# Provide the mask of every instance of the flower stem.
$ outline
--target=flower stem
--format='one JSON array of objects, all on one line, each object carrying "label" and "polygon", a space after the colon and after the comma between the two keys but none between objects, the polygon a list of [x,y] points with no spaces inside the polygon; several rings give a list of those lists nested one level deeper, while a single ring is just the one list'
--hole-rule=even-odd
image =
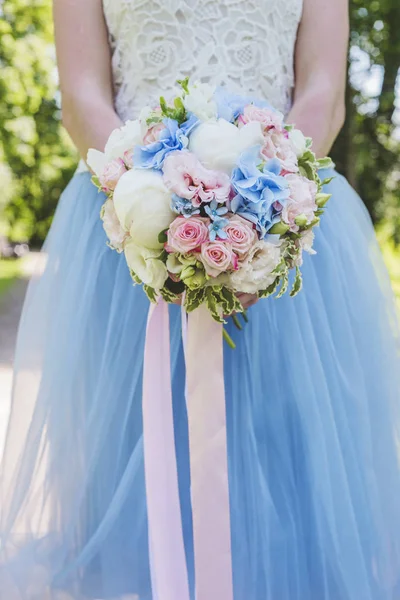
[{"label": "flower stem", "polygon": [[249,321],[247,314],[247,310],[243,310],[243,312],[241,314],[245,322],[248,323]]},{"label": "flower stem", "polygon": [[236,346],[234,342],[230,336],[225,328],[223,328],[223,337],[226,342],[231,349],[236,349]]},{"label": "flower stem", "polygon": [[242,326],[237,315],[235,314],[233,314],[232,317],[232,319],[234,323],[238,330],[242,330]]}]

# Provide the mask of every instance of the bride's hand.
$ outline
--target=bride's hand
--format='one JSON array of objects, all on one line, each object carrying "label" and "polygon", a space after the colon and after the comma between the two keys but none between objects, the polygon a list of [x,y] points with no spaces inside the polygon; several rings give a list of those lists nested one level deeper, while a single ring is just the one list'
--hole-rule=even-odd
[{"label": "bride's hand", "polygon": [[255,294],[239,293],[238,292],[237,297],[245,309],[247,309],[257,303],[259,299],[257,295]]}]

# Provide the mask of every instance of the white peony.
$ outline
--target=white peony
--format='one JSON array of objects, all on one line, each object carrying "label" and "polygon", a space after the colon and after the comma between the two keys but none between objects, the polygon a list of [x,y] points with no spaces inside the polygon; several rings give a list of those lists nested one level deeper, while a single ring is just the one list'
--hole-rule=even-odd
[{"label": "white peony", "polygon": [[234,125],[223,119],[216,120],[200,124],[191,134],[189,144],[189,150],[193,152],[206,168],[217,170],[230,174],[242,152],[250,147],[263,144],[264,140],[262,130],[261,123],[257,122],[252,122],[245,125],[239,129]]},{"label": "white peony", "polygon": [[189,87],[189,93],[185,96],[183,101],[186,110],[196,115],[201,120],[207,121],[208,120],[217,118],[217,105],[214,99],[215,87],[206,83],[196,82],[195,84]]},{"label": "white peony", "polygon": [[296,129],[292,129],[289,133],[289,139],[296,154],[297,158],[301,157],[305,153],[307,149],[307,145],[306,138],[300,130]]},{"label": "white peony", "polygon": [[106,144],[104,152],[108,160],[111,160],[115,158],[123,158],[126,151],[131,150],[136,146],[143,144],[143,139],[140,122],[138,119],[133,121],[127,121],[125,125],[120,128],[113,131],[110,136]]},{"label": "white peony", "polygon": [[276,280],[276,274],[271,273],[277,266],[281,259],[281,251],[279,245],[275,245],[264,241],[258,241],[251,249],[248,256],[240,265],[238,271],[233,272],[230,276],[229,286],[233,288],[235,291],[244,293],[255,294],[259,291],[264,290]]},{"label": "white peony", "polygon": [[109,162],[106,157],[104,153],[99,151],[95,149],[89,149],[87,156],[86,162],[89,167],[99,179],[102,175],[108,162]]},{"label": "white peony", "polygon": [[158,250],[152,250],[136,245],[132,239],[125,244],[124,252],[126,260],[129,267],[138,278],[145,284],[159,291],[163,287],[168,276],[168,274],[166,266],[158,257],[160,253]]},{"label": "white peony", "polygon": [[132,150],[134,147],[143,143],[143,137],[141,129],[141,125],[139,120],[127,121],[125,125],[120,128],[114,130],[111,134],[106,144],[104,152],[93,149],[89,149],[86,160],[87,164],[97,177],[100,177],[104,171],[106,165],[113,160],[117,158],[123,159],[125,152]]},{"label": "white peony", "polygon": [[167,228],[176,216],[171,209],[171,193],[166,187],[160,172],[148,170],[142,170],[133,168],[122,175],[115,189],[113,198],[116,214],[123,228],[130,233],[133,240],[137,245],[153,249],[163,248],[158,239],[159,234]]}]

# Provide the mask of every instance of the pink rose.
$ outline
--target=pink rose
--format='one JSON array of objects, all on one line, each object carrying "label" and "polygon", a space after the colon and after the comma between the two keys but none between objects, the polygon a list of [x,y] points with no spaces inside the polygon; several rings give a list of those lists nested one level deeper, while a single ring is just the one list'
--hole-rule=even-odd
[{"label": "pink rose", "polygon": [[300,229],[294,220],[299,216],[304,215],[307,219],[308,224],[314,219],[317,208],[315,200],[317,192],[317,187],[316,183],[300,175],[292,174],[288,174],[285,178],[289,185],[291,192],[287,203],[282,212],[282,218],[290,227],[291,231],[296,232]]},{"label": "pink rose", "polygon": [[262,157],[267,160],[274,158],[278,158],[281,163],[283,170],[288,173],[294,173],[298,171],[298,161],[289,139],[282,133],[278,133],[272,129],[265,137],[265,142],[261,152]]},{"label": "pink rose", "polygon": [[192,217],[188,218],[182,217],[177,217],[171,224],[168,231],[168,241],[165,249],[169,252],[175,252],[188,253],[198,248],[208,239],[209,235],[208,225],[210,224],[210,220],[208,218],[198,217]]},{"label": "pink rose", "polygon": [[281,131],[283,127],[283,116],[281,112],[266,108],[258,108],[252,104],[245,106],[243,114],[239,118],[239,126],[244,125],[250,122],[260,122],[262,125],[265,132],[274,129],[278,131]]},{"label": "pink rose", "polygon": [[99,180],[104,191],[113,191],[115,188],[120,178],[127,170],[124,162],[121,158],[117,158],[106,164],[103,172],[99,178]]},{"label": "pink rose", "polygon": [[224,229],[227,234],[228,238],[227,238],[231,245],[234,252],[240,255],[241,258],[247,255],[250,249],[258,239],[257,234],[251,223],[238,215],[235,215],[229,219],[229,223]]},{"label": "pink rose", "polygon": [[162,123],[157,123],[150,126],[144,136],[144,143],[145,145],[153,143],[159,140],[159,135],[161,131],[165,129],[165,125],[161,122]]},{"label": "pink rose", "polygon": [[169,154],[165,159],[163,168],[164,174],[164,183],[169,189],[180,197],[188,199],[192,201],[193,206],[198,207],[203,203],[208,203],[215,199],[219,203],[226,202],[230,194],[231,188],[230,177],[225,173],[206,169],[200,162],[194,154],[188,151],[180,151]]},{"label": "pink rose", "polygon": [[234,268],[236,261],[236,257],[233,252],[231,244],[220,241],[213,242],[206,242],[201,245],[201,259],[207,274],[212,277],[216,277],[222,273]]}]

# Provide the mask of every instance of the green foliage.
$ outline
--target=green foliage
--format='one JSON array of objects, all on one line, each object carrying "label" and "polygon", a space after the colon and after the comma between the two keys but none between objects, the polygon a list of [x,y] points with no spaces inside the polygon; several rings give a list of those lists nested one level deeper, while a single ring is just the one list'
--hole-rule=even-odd
[{"label": "green foliage", "polygon": [[[400,38],[399,34],[400,12],[400,3],[396,0],[374,0],[368,3],[363,0],[351,0],[350,5],[351,29],[350,70],[350,83],[346,95],[346,121],[342,132],[335,145],[332,156],[339,171],[343,173],[360,194],[375,221],[390,221],[393,234],[400,243],[400,175],[399,171],[400,155],[399,130],[399,114],[396,115],[396,84],[400,63]],[[372,73],[382,78],[382,86],[374,97],[364,84],[365,78]],[[366,69],[360,68],[365,61]]]},{"label": "green foliage", "polygon": [[4,0],[0,7],[0,170],[7,173],[6,188],[3,192],[6,198],[2,219],[6,226],[6,232],[12,238],[29,240],[33,245],[40,245],[47,233],[60,194],[70,178],[76,163],[76,154],[60,123],[60,111],[57,101],[57,81],[55,65],[55,54],[52,38],[51,0]]},{"label": "green foliage", "polygon": [[0,259],[0,299],[3,294],[8,290],[16,279],[20,276],[21,272],[21,259]]}]

